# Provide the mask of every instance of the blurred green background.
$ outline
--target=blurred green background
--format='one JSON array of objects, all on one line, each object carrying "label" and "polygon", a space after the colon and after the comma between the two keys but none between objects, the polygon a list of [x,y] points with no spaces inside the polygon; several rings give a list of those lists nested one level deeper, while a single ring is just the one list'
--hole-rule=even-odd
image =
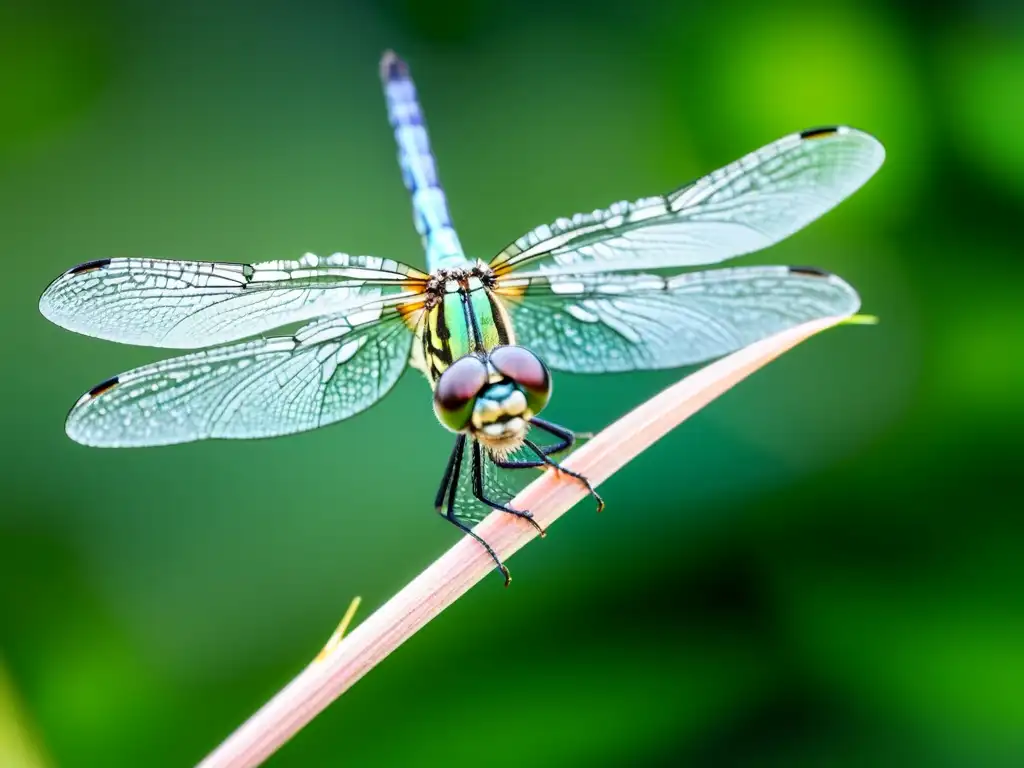
[{"label": "blurred green background", "polygon": [[[0,396],[0,766],[181,766],[193,764],[296,673],[319,648],[355,593],[367,615],[457,539],[430,507],[451,439],[434,421],[424,380],[408,374],[382,405],[344,424],[289,438],[125,451],[86,450],[62,431],[65,410],[95,382],[165,354],[78,337],[45,322],[35,304],[48,281],[76,262],[123,255],[251,261],[348,251],[423,263],[376,76],[380,52],[393,46],[412,64],[457,226],[470,254],[488,256],[539,222],[670,189],[795,129],[846,122],[879,136],[889,155],[877,178],[833,213],[778,247],[742,262],[812,264],[838,272],[855,284],[880,327],[843,327],[811,340],[717,401],[601,487],[609,508],[600,518],[585,504],[512,560],[513,588],[487,579],[351,690],[270,761],[270,766],[393,765],[874,765],[1000,766],[1024,764],[1024,519],[1020,507],[1021,431],[1024,427],[1021,226],[1024,215],[1024,24],[1000,3],[765,2],[489,3],[481,0],[364,2],[7,0],[0,9],[0,308],[5,344]],[[679,377],[680,371],[604,377],[559,376],[550,417],[579,429],[599,429]]]}]

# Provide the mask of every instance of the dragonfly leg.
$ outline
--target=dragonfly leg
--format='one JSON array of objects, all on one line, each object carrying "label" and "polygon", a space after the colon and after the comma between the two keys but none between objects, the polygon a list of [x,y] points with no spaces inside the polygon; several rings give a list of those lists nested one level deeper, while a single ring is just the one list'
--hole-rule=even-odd
[{"label": "dragonfly leg", "polygon": [[464,533],[472,537],[484,548],[494,561],[499,572],[504,577],[505,587],[509,586],[511,579],[510,573],[490,545],[481,537],[456,517],[455,512],[455,503],[466,437],[460,434],[457,438],[444,475],[436,500],[436,506],[439,513],[445,505],[445,496],[447,495],[447,507],[444,515],[447,520],[458,528]]},{"label": "dragonfly leg", "polygon": [[529,423],[559,438],[561,441],[551,446],[542,446],[544,455],[553,455],[572,448],[577,441],[594,439],[596,432],[575,432],[534,416]]},{"label": "dragonfly leg", "polygon": [[538,456],[538,460],[494,460],[497,465],[504,468],[524,468],[550,466],[558,472],[563,473],[575,478],[584,485],[597,504],[597,511],[601,512],[604,508],[604,502],[602,498],[596,491],[586,477],[580,474],[564,468],[550,457],[548,453],[556,452],[557,445],[543,448],[528,440],[524,440],[524,444]]},{"label": "dragonfly leg", "polygon": [[[565,428],[534,416],[530,421],[530,425],[541,429],[559,438],[559,442],[550,446],[544,446],[542,450],[544,455],[559,453],[572,448],[576,440],[576,434]],[[537,466],[544,464],[544,462],[540,462]]]},{"label": "dragonfly leg", "polygon": [[454,480],[457,484],[458,477],[455,468],[457,463],[461,462],[461,458],[464,447],[465,440],[465,436],[459,435],[456,440],[448,461],[442,480],[435,499],[435,508],[438,513],[441,513],[445,505],[449,487],[453,480],[454,473]]},{"label": "dragonfly leg", "polygon": [[474,441],[472,446],[473,456],[472,476],[473,482],[473,494],[480,501],[491,508],[508,513],[525,520],[535,528],[541,537],[546,536],[546,532],[533,518],[532,514],[527,511],[517,510],[507,505],[496,502],[486,497],[484,492],[483,481],[482,451],[479,443]]}]

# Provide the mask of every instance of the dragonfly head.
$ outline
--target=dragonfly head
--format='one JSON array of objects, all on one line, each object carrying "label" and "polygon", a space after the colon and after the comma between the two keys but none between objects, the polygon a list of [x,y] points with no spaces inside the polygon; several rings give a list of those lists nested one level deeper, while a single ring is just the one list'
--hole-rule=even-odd
[{"label": "dragonfly head", "polygon": [[497,452],[507,453],[520,445],[525,437],[530,419],[544,408],[550,398],[551,378],[548,369],[540,359],[527,349],[517,346],[498,346],[485,355],[468,355],[455,362],[440,377],[434,390],[434,407],[436,415],[443,425],[454,432],[469,433],[487,447]]}]

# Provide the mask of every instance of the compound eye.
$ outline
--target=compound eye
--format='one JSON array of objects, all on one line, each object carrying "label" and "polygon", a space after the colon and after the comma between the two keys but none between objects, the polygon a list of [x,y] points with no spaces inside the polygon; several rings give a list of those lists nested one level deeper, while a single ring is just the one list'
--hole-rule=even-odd
[{"label": "compound eye", "polygon": [[462,431],[468,424],[473,411],[476,398],[486,385],[488,380],[487,366],[478,357],[466,356],[457,361],[443,372],[435,388],[434,395],[434,409],[438,419],[445,427],[456,432]]},{"label": "compound eye", "polygon": [[527,397],[527,403],[534,414],[539,413],[548,402],[551,392],[551,378],[548,370],[542,361],[534,354],[525,348],[517,346],[500,346],[492,350],[489,357],[491,363],[496,370],[519,386]]}]

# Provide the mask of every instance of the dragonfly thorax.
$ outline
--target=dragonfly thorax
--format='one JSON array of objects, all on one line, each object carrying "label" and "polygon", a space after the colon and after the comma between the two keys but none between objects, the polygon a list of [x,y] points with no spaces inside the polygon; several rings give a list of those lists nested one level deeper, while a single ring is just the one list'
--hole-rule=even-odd
[{"label": "dragonfly thorax", "polygon": [[434,387],[445,370],[466,355],[486,353],[497,346],[515,344],[515,339],[508,313],[500,299],[494,295],[495,277],[486,265],[480,264],[470,268],[439,269],[433,273],[426,286],[423,310],[417,331],[420,337],[421,353],[416,355],[414,365],[422,369]]}]

